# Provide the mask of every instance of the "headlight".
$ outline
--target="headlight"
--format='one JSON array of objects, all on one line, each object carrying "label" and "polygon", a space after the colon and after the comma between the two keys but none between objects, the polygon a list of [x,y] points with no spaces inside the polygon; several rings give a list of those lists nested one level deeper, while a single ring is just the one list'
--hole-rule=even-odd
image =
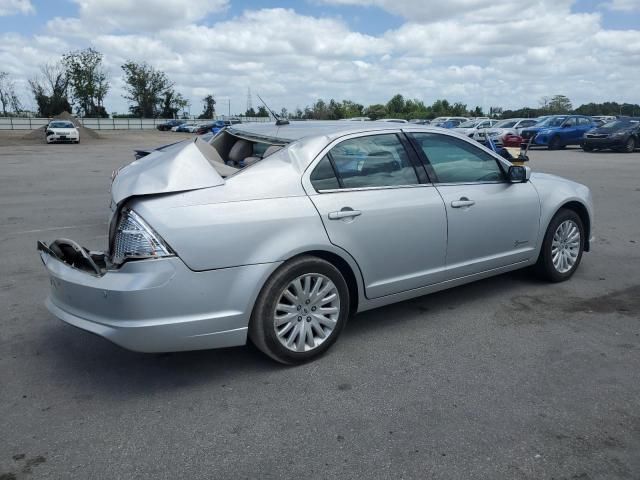
[{"label": "headlight", "polygon": [[132,210],[126,209],[121,214],[114,236],[111,259],[114,264],[121,264],[124,260],[129,259],[159,258],[174,255],[169,246],[159,237],[143,219]]},{"label": "headlight", "polygon": [[623,131],[619,131],[611,134],[611,137],[620,137],[624,136],[627,132]]}]

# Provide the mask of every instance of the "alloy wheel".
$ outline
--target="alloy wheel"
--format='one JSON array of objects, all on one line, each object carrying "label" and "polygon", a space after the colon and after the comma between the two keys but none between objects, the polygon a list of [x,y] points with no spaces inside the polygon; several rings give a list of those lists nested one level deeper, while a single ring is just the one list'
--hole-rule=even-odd
[{"label": "alloy wheel", "polygon": [[574,221],[569,219],[562,222],[557,228],[554,234],[551,247],[552,251],[552,261],[555,269],[560,273],[565,273],[571,270],[576,263],[580,252],[581,242],[581,236],[579,227]]},{"label": "alloy wheel", "polygon": [[305,352],[315,349],[330,337],[337,324],[340,313],[340,297],[337,287],[327,276],[317,273],[308,273],[300,276],[291,281],[281,293],[275,308],[273,324],[277,338],[284,347],[295,352]]}]

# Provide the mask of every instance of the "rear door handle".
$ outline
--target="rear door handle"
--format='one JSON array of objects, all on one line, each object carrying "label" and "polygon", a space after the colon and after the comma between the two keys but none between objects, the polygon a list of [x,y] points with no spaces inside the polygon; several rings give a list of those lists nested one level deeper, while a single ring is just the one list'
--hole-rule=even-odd
[{"label": "rear door handle", "polygon": [[339,211],[329,213],[327,217],[331,220],[336,220],[360,216],[363,212],[356,210],[354,210],[348,207],[345,207]]},{"label": "rear door handle", "polygon": [[469,199],[465,197],[461,197],[459,200],[451,202],[451,206],[452,208],[456,208],[469,207],[475,205],[475,201]]}]

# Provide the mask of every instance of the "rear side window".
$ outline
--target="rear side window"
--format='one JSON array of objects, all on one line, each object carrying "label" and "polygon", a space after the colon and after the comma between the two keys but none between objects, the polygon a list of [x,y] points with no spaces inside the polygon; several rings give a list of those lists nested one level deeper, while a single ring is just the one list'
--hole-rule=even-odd
[{"label": "rear side window", "polygon": [[317,165],[311,174],[310,180],[314,188],[318,191],[336,189],[341,188],[329,159],[326,155]]},{"label": "rear side window", "polygon": [[413,136],[424,153],[436,174],[439,183],[462,183],[495,182],[504,181],[504,175],[496,159],[486,152],[465,141],[448,135],[428,133],[415,133]]},{"label": "rear side window", "polygon": [[355,138],[343,141],[332,149],[329,154],[343,188],[357,188],[411,185],[419,183],[415,170],[401,142],[395,134],[382,134]]}]

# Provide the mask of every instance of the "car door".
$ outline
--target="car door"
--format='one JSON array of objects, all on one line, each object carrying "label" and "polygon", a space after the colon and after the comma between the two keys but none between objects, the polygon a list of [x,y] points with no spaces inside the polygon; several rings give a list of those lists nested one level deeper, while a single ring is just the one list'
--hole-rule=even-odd
[{"label": "car door", "polygon": [[446,260],[446,279],[457,278],[527,261],[535,254],[540,220],[540,204],[537,192],[531,183],[511,183],[506,180],[506,169],[502,163],[485,150],[468,141],[440,133],[411,133],[411,137],[417,150],[422,153],[430,177],[444,200],[448,221],[448,234]]},{"label": "car door", "polygon": [[446,246],[446,213],[442,198],[434,186],[427,182],[426,172],[414,152],[406,149],[406,138],[399,132],[356,135],[334,142],[312,169],[305,187],[322,220],[331,243],[347,251],[356,261],[361,271],[367,297],[374,298],[404,291],[439,282],[442,278],[445,264]]},{"label": "car door", "polygon": [[579,139],[583,136],[580,128],[578,124],[578,117],[568,117],[563,123],[561,127],[558,132],[561,138],[561,143],[564,145],[569,145],[579,143]]},{"label": "car door", "polygon": [[532,120],[527,119],[521,121],[516,124],[515,129],[518,135],[520,135],[523,129],[534,126],[537,122],[536,120],[530,119]]}]

